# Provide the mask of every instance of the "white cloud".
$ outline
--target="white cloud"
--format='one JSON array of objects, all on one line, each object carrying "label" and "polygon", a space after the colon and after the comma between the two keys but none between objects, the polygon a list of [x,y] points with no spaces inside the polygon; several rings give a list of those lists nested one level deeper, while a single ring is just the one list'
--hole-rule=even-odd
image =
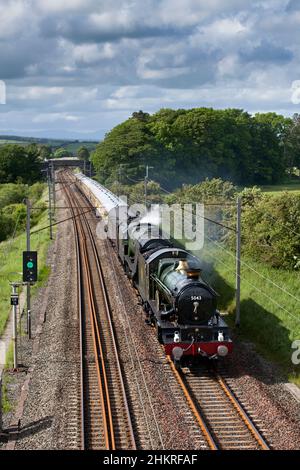
[{"label": "white cloud", "polygon": [[114,125],[137,109],[153,112],[163,106],[180,107],[209,106],[221,107],[232,106],[257,111],[264,109],[283,110],[289,115],[296,109],[291,100],[291,85],[294,80],[300,80],[300,59],[299,12],[284,10],[288,0],[258,0],[248,3],[244,0],[118,0],[9,0],[0,0],[1,16],[0,80],[6,80],[8,94],[7,105],[0,107],[6,128],[22,133],[23,128],[62,133],[65,129],[82,134],[98,128],[100,134]]},{"label": "white cloud", "polygon": [[133,12],[126,8],[122,8],[121,10],[114,9],[114,10],[101,13],[94,13],[90,15],[89,20],[91,25],[95,26],[99,28],[103,31],[111,30],[111,27],[114,27],[115,29],[124,28],[126,29],[134,23],[134,17]]},{"label": "white cloud", "polygon": [[220,77],[229,76],[236,76],[236,74],[240,65],[237,54],[233,54],[224,57],[219,61],[217,66],[218,70],[218,73]]},{"label": "white cloud", "polygon": [[10,0],[8,1],[1,1],[0,4],[1,18],[0,35],[0,39],[8,38],[18,33],[25,33],[28,25],[29,17],[29,2],[22,0]]},{"label": "white cloud", "polygon": [[41,114],[36,115],[38,116],[33,117],[32,122],[37,123],[54,123],[58,121],[68,121],[75,122],[80,120],[80,117],[73,115],[72,115],[65,113],[43,113]]},{"label": "white cloud", "polygon": [[235,37],[241,33],[247,32],[248,27],[242,24],[240,20],[236,18],[224,18],[213,22],[208,26],[201,28],[204,35],[211,39],[214,37],[222,38],[226,39],[227,38]]},{"label": "white cloud", "polygon": [[116,52],[114,46],[109,43],[105,43],[104,45],[92,44],[84,44],[73,47],[73,57],[75,61],[80,62],[87,64],[91,64],[98,61],[102,59],[111,59],[116,56]]},{"label": "white cloud", "polygon": [[36,7],[42,10],[40,11],[53,13],[54,12],[75,11],[87,6],[91,6],[93,2],[89,0],[35,0]]},{"label": "white cloud", "polygon": [[62,87],[50,87],[36,86],[34,87],[29,87],[21,89],[19,92],[14,93],[14,97],[21,100],[38,100],[47,99],[52,96],[61,96],[64,92],[64,88]]},{"label": "white cloud", "polygon": [[189,67],[165,67],[157,69],[152,68],[148,66],[151,59],[145,57],[141,57],[138,61],[137,69],[137,73],[140,78],[147,79],[164,79],[169,78],[176,77],[185,73],[189,71]]},{"label": "white cloud", "polygon": [[212,15],[225,13],[227,11],[236,11],[237,8],[242,9],[247,8],[248,4],[246,6],[244,0],[208,0],[210,1],[202,0],[164,0],[158,5],[157,12],[158,18],[166,24],[174,24],[178,26],[191,26],[199,24],[202,21]]}]

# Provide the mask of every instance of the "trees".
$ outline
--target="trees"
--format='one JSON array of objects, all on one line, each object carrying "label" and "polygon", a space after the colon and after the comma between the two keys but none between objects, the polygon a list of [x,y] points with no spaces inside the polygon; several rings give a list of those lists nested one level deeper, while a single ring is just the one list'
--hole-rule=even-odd
[{"label": "trees", "polygon": [[[134,113],[132,117],[110,131],[98,146],[92,157],[94,166],[101,181],[110,183],[118,178],[120,164],[127,176],[134,179],[143,177],[145,165],[154,166],[151,176],[170,190],[184,183],[194,184],[207,178],[224,178],[241,185],[254,184],[270,184],[284,180],[287,165],[300,165],[300,119],[294,119],[294,129],[291,134],[291,120],[275,113],[266,113],[253,116],[240,109],[215,110],[211,108],[196,108],[188,110],[180,110],[163,109],[151,116],[141,111]],[[285,153],[289,155],[288,160]]]},{"label": "trees", "polygon": [[82,146],[78,149],[77,154],[77,158],[81,160],[88,161],[89,161],[90,157],[90,154],[87,148],[83,146]]},{"label": "trees", "polygon": [[43,160],[50,159],[52,154],[52,150],[50,146],[46,145],[43,145],[39,146],[39,154],[41,159]]},{"label": "trees", "polygon": [[156,141],[147,124],[144,120],[131,118],[112,129],[98,145],[95,151],[92,155],[92,162],[100,180],[110,183],[118,179],[119,170],[120,164],[125,166],[121,168],[126,168],[126,174],[129,178],[138,179],[144,177],[145,171],[145,165],[149,164],[154,167],[152,171],[152,176],[159,176],[165,167],[167,167],[167,163],[164,159],[164,151],[163,146]]},{"label": "trees", "polygon": [[68,150],[62,147],[61,147],[57,149],[56,149],[53,155],[54,158],[67,158],[71,156],[72,156]]},{"label": "trees", "polygon": [[300,257],[300,200],[299,196],[288,193],[280,194],[276,196],[270,196],[263,194],[256,189],[250,197],[249,190],[242,194],[243,202],[243,242],[244,252],[248,254],[255,259],[267,263],[273,267],[280,268],[294,269]]},{"label": "trees", "polygon": [[295,113],[292,120],[291,119],[285,133],[285,137],[283,141],[283,148],[285,163],[287,167],[287,170],[290,175],[294,172],[294,168],[300,168],[300,114]]},{"label": "trees", "polygon": [[25,229],[26,225],[26,206],[23,204],[10,204],[0,211],[0,242],[3,241],[12,235],[16,225],[17,220],[18,222],[18,231]]},{"label": "trees", "polygon": [[17,181],[32,184],[40,178],[41,162],[38,146],[34,144],[24,147],[24,146],[8,144],[0,147],[0,183],[8,183]]},{"label": "trees", "polygon": [[38,182],[30,186],[23,184],[17,184],[9,183],[0,185],[0,242],[6,239],[12,235],[16,228],[18,232],[25,229],[26,223],[26,207],[24,203],[25,198],[29,197],[33,205],[35,205],[35,209],[32,214],[32,224],[35,224],[40,216],[41,212],[46,208],[40,203],[40,210],[37,210],[37,201],[40,199],[45,188],[45,183]]},{"label": "trees", "polygon": [[173,204],[174,203],[184,203],[197,202],[202,203],[207,202],[211,203],[220,202],[227,202],[234,199],[237,194],[237,187],[232,184],[231,182],[222,180],[221,178],[214,178],[210,180],[207,177],[204,181],[195,185],[184,185],[181,189],[166,197],[166,202]]}]

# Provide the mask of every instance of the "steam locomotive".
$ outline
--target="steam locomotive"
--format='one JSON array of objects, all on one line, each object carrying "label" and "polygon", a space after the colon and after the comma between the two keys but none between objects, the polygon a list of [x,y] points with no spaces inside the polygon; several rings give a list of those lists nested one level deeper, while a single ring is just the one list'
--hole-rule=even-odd
[{"label": "steam locomotive", "polygon": [[202,357],[213,359],[225,356],[232,351],[232,342],[229,329],[217,309],[217,293],[202,278],[201,274],[202,270],[199,259],[183,249],[175,246],[159,228],[148,222],[137,219],[128,224],[127,234],[117,238],[117,244],[118,254],[125,271],[137,288],[147,315],[147,322],[155,325],[159,341],[164,345],[166,354],[172,356],[175,363],[179,364],[182,358],[187,356]]},{"label": "steam locomotive", "polygon": [[[217,293],[203,279],[201,275],[202,271],[199,259],[183,249],[177,246],[147,217],[140,217],[136,214],[131,214],[126,222],[118,222],[118,216],[112,231],[108,230],[108,234],[116,247],[119,258],[128,277],[131,278],[140,295],[148,323],[155,325],[159,341],[164,345],[166,354],[171,356],[178,366],[185,358],[200,357],[215,359],[226,356],[232,352],[233,345],[229,328],[217,309]],[[77,175],[78,184],[85,195],[95,208],[98,217],[109,222],[110,215],[113,209],[119,209],[125,204],[102,185],[82,175]]]}]

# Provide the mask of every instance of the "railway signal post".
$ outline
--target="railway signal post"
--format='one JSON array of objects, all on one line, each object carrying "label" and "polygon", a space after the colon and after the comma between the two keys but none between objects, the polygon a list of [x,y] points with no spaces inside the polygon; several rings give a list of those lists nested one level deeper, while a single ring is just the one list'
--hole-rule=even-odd
[{"label": "railway signal post", "polygon": [[[51,180],[50,171],[48,168],[48,191],[49,207],[48,212],[49,216],[50,230],[50,237],[51,241],[53,239],[52,224],[52,205],[51,188]],[[28,248],[27,249],[29,252]]]},{"label": "railway signal post", "polygon": [[21,283],[16,283],[12,282],[11,285],[12,289],[11,298],[11,304],[13,307],[13,332],[12,336],[13,346],[13,366],[14,370],[17,370],[18,366],[18,355],[17,334],[17,307],[19,303],[19,298],[18,294],[17,289],[20,284]]},{"label": "railway signal post", "polygon": [[[23,251],[23,282],[27,284],[27,331],[29,339],[31,339],[31,308],[30,287],[31,283],[37,281],[37,251]],[[30,247],[30,243],[31,242],[27,243],[27,248]],[[29,235],[30,238],[30,232]]]},{"label": "railway signal post", "polygon": [[56,199],[55,182],[55,173],[54,164],[52,161],[51,166],[51,171],[52,185],[53,203],[53,210],[55,214],[56,203]]},{"label": "railway signal post", "polygon": [[[31,313],[31,299],[30,286],[30,282],[27,282],[27,333],[30,340],[31,338],[31,323],[30,319]],[[27,251],[30,251],[30,212],[31,210],[30,203],[29,199],[26,199],[27,212],[26,227],[26,247]],[[23,272],[24,274],[24,269]]]},{"label": "railway signal post", "polygon": [[241,280],[240,276],[241,266],[241,199],[239,196],[237,199],[237,215],[236,238],[236,315],[235,322],[236,326],[240,326],[240,286]]}]

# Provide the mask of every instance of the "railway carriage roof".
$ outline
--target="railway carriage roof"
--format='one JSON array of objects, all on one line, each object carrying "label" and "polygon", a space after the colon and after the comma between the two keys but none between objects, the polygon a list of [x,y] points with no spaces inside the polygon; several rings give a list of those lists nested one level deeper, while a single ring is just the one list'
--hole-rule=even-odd
[{"label": "railway carriage roof", "polygon": [[113,209],[120,206],[128,206],[125,202],[114,194],[109,190],[99,183],[92,179],[80,173],[77,174],[75,174],[76,178],[80,180],[86,187],[90,189],[90,190],[101,205],[105,208],[108,213]]}]

